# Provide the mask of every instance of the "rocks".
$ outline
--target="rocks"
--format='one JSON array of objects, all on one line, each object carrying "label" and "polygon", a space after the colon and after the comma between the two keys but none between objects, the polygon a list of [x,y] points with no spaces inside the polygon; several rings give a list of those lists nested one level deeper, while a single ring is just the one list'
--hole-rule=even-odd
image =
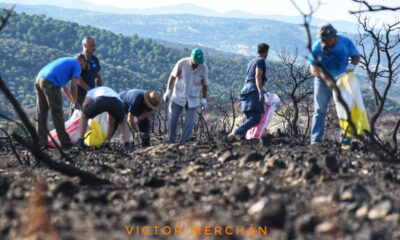
[{"label": "rocks", "polygon": [[369,192],[363,186],[359,184],[355,184],[353,185],[347,185],[343,187],[340,191],[340,200],[345,201],[354,201],[358,203],[364,202],[368,202],[371,198],[371,196]]},{"label": "rocks", "polygon": [[60,194],[64,197],[73,197],[78,191],[79,193],[79,187],[69,181],[66,181],[61,183],[56,186],[53,192],[53,196],[55,196],[55,197],[59,194]]},{"label": "rocks", "polygon": [[164,180],[154,176],[153,176],[146,178],[142,178],[141,181],[141,185],[144,186],[154,188],[159,188],[164,186],[165,185],[165,181]]},{"label": "rocks", "polygon": [[333,173],[338,173],[339,171],[339,166],[336,157],[333,155],[328,155],[324,157],[324,159],[325,165],[328,170]]},{"label": "rocks", "polygon": [[250,191],[248,187],[246,186],[241,186],[233,188],[232,193],[233,200],[236,202],[237,201],[248,201],[251,197]]},{"label": "rocks", "polygon": [[372,220],[380,219],[383,218],[388,215],[392,208],[392,204],[390,200],[385,200],[381,202],[372,207],[368,213],[368,218]]},{"label": "rocks", "polygon": [[240,159],[240,161],[239,166],[242,167],[248,162],[253,161],[258,161],[263,159],[264,158],[261,154],[257,153],[249,153],[247,154]]},{"label": "rocks", "polygon": [[318,219],[313,215],[309,214],[306,214],[296,219],[296,223],[295,223],[297,231],[303,233],[310,233],[314,232],[314,230],[318,223]]},{"label": "rocks", "polygon": [[219,162],[224,163],[228,161],[230,161],[234,159],[236,157],[229,151],[227,151],[221,155],[218,159]]},{"label": "rocks", "polygon": [[6,194],[8,190],[10,185],[10,181],[9,178],[5,177],[0,177],[0,197],[6,195]]},{"label": "rocks", "polygon": [[281,201],[275,200],[276,201],[271,201],[266,204],[260,215],[259,221],[258,222],[260,226],[267,226],[279,228],[283,228],[285,223],[286,217],[286,209],[285,205]]}]

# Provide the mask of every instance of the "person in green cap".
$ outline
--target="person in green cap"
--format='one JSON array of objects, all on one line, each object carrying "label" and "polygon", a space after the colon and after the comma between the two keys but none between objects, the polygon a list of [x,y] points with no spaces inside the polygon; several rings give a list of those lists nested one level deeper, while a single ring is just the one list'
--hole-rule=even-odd
[{"label": "person in green cap", "polygon": [[201,106],[207,107],[207,102],[206,98],[208,87],[208,70],[207,66],[204,62],[204,58],[202,50],[198,48],[194,48],[190,57],[184,58],[178,61],[173,70],[169,78],[166,91],[163,97],[165,103],[169,101],[168,114],[168,143],[176,143],[176,133],[177,127],[182,111],[185,110],[185,119],[180,140],[180,143],[185,143],[189,141],[192,135],[197,115],[197,108]]}]

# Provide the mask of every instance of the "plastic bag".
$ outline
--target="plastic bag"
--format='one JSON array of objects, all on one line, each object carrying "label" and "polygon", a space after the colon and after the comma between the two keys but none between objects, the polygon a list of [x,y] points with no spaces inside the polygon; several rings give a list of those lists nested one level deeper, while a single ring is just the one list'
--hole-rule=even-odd
[{"label": "plastic bag", "polygon": [[[81,115],[81,111],[76,109],[70,119],[66,122],[65,123],[65,128],[70,138],[72,143],[76,143],[78,141],[79,137],[79,126]],[[61,146],[60,139],[59,141],[58,135],[55,129],[50,132],[50,134],[57,143],[60,147]],[[48,135],[48,146],[54,148],[56,147],[54,143],[50,137]]]},{"label": "plastic bag", "polygon": [[280,101],[280,99],[276,94],[264,93],[264,97],[265,101],[264,108],[265,110],[260,122],[258,125],[254,127],[247,131],[246,135],[246,139],[260,139],[260,137],[264,134],[267,129],[269,123],[275,111],[276,107],[276,106]]},{"label": "plastic bag", "polygon": [[[365,108],[362,97],[359,83],[355,76],[354,72],[350,72],[340,77],[336,83],[340,91],[342,97],[349,108],[352,122],[354,123],[358,134],[362,134],[365,130],[369,131],[370,128]],[[340,124],[343,134],[345,134],[345,137],[354,138],[352,131],[348,123],[348,118],[345,109],[342,104],[340,104],[337,98],[336,94],[334,94],[334,100]]]},{"label": "plastic bag", "polygon": [[85,139],[84,141],[87,146],[92,146],[99,147],[103,146],[108,136],[108,122],[107,118],[108,114],[107,112],[103,112],[95,117],[95,118],[89,120],[89,125],[91,129],[85,134]]}]

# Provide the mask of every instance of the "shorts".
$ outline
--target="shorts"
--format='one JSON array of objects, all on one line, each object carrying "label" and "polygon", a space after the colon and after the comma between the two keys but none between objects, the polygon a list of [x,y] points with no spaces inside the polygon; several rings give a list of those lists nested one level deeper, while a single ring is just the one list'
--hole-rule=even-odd
[{"label": "shorts", "polygon": [[91,118],[93,118],[100,114],[104,112],[108,112],[115,120],[118,124],[119,123],[124,120],[125,115],[123,103],[121,101],[114,97],[100,97],[93,99],[86,107],[83,111],[86,117]]}]

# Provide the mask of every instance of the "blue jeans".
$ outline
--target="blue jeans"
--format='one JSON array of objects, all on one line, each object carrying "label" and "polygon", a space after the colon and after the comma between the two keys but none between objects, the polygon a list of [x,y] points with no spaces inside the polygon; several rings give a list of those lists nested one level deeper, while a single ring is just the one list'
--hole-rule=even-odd
[{"label": "blue jeans", "polygon": [[197,112],[197,108],[199,107],[192,108],[188,108],[188,106],[183,107],[171,101],[169,105],[168,112],[168,143],[175,143],[176,141],[176,132],[182,111],[185,110],[185,118],[182,131],[182,134],[180,138],[180,143],[188,143],[192,135],[196,120]]},{"label": "blue jeans", "polygon": [[[325,82],[315,77],[314,82],[314,111],[312,123],[311,134],[311,143],[322,142],[322,138],[324,131],[325,122],[327,110],[329,103],[332,98],[332,90],[327,86]],[[343,144],[351,144],[351,138],[344,138]]]},{"label": "blue jeans", "polygon": [[246,118],[243,124],[237,129],[236,129],[234,133],[241,136],[241,137],[245,137],[246,134],[248,130],[249,130],[253,127],[259,124],[261,120],[263,113],[261,113],[257,111],[251,111],[253,110],[244,112],[246,117]]}]

